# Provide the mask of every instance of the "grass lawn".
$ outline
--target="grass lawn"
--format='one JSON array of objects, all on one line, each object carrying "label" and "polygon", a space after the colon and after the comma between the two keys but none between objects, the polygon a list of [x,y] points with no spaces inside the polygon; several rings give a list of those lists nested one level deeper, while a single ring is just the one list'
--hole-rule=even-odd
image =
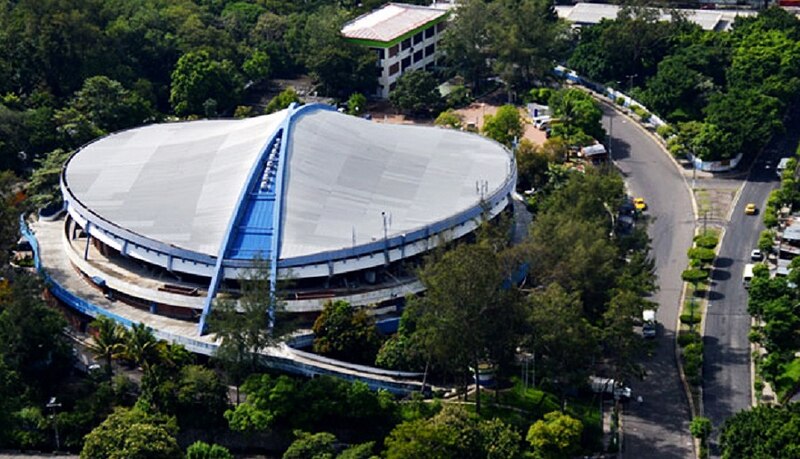
[{"label": "grass lawn", "polygon": [[[496,402],[494,392],[481,390],[482,417],[486,419],[498,418],[518,428],[524,436],[531,424],[544,417],[547,412],[561,411],[561,405],[559,399],[556,395],[534,388],[524,389],[518,378],[514,378],[514,387],[501,391],[499,395],[499,402]],[[566,403],[566,413],[572,417],[581,420],[584,426],[583,445],[588,451],[599,451],[602,447],[602,426],[599,408],[600,399],[596,395],[587,397],[568,397]],[[468,405],[469,411],[474,411],[474,405]],[[469,399],[474,401],[474,395]]]},{"label": "grass lawn", "polygon": [[783,373],[776,379],[774,388],[778,399],[782,401],[787,396],[797,387],[800,382],[800,358],[795,358],[794,360],[783,367]]}]

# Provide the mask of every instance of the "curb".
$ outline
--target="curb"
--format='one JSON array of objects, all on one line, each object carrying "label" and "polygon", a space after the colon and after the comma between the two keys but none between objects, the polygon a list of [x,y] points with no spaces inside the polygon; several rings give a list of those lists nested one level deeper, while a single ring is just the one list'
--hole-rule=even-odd
[{"label": "curb", "polygon": [[[591,91],[588,92],[596,99],[607,107],[624,116],[654,141],[658,145],[661,152],[667,156],[671,161],[680,175],[684,184],[690,195],[695,228],[695,235],[697,230],[697,221],[699,217],[699,211],[694,191],[689,184],[682,170],[682,168],[675,158],[664,148],[664,145],[658,137],[625,112],[618,109],[616,105]],[[680,316],[686,296],[687,284],[683,282],[676,322],[674,345],[674,354],[675,362],[687,402],[689,406],[692,418],[696,416],[698,412],[693,400],[690,387],[684,371],[681,359],[681,349],[678,342],[678,338],[680,329]],[[696,458],[699,453],[698,442],[692,436],[692,448]],[[705,314],[708,308],[706,307],[702,321],[703,325],[705,322]],[[702,386],[700,400],[702,404]],[[702,405],[700,408],[702,413]]]},{"label": "curb", "polygon": [[612,102],[603,97],[598,95],[591,91],[589,91],[595,98],[609,108],[622,115],[654,141],[658,145],[661,152],[669,158],[680,175],[684,184],[689,192],[691,197],[692,209],[695,221],[695,226],[699,216],[699,211],[694,192],[683,173],[683,168],[677,161],[665,148],[663,143],[660,138],[647,129],[639,122],[634,119],[627,113],[621,110]]}]

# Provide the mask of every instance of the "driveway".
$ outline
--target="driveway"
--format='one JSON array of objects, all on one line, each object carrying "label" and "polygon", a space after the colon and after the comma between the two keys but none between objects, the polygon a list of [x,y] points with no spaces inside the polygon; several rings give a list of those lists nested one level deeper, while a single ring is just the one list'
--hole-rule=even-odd
[{"label": "driveway", "polygon": [[678,373],[675,354],[675,332],[682,287],[681,273],[688,263],[686,252],[691,245],[695,222],[690,194],[681,174],[656,141],[626,117],[604,105],[604,124],[608,132],[613,118],[611,145],[612,156],[625,177],[632,195],[644,197],[647,202],[650,219],[649,233],[652,239],[652,254],[655,259],[660,288],[653,298],[659,305],[657,316],[660,326],[653,354],[642,362],[646,371],[644,380],[631,382],[634,398],[641,395],[643,403],[631,402],[624,412],[623,458],[693,458],[692,440],[689,432],[690,410]]}]

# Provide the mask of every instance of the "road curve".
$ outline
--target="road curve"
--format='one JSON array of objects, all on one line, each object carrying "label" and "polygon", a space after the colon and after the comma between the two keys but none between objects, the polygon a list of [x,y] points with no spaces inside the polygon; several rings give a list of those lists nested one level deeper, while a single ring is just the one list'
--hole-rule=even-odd
[{"label": "road curve", "polygon": [[692,242],[695,221],[690,193],[680,172],[654,139],[625,116],[604,105],[604,124],[611,137],[611,154],[623,174],[633,195],[644,197],[648,204],[651,221],[649,229],[660,289],[652,299],[660,304],[656,315],[660,326],[653,355],[643,362],[647,374],[644,380],[630,382],[635,397],[641,395],[643,403],[631,402],[624,412],[623,458],[690,458],[694,456],[689,428],[690,412],[684,389],[680,380],[675,357],[675,332],[682,287],[681,273],[689,262],[686,253]]}]

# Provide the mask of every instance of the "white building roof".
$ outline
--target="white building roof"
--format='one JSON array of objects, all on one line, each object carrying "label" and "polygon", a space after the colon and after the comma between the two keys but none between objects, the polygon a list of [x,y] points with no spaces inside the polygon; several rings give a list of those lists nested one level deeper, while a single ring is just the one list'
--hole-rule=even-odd
[{"label": "white building roof", "polygon": [[396,3],[389,3],[374,11],[361,16],[349,22],[342,28],[341,33],[348,38],[389,42],[397,38],[447,14],[446,9]]},{"label": "white building roof", "polygon": [[[562,18],[579,25],[586,25],[597,24],[603,19],[615,19],[621,9],[620,5],[588,3],[578,3],[574,5],[560,5],[555,7],[558,15]],[[749,16],[757,14],[753,11],[739,10],[716,10],[683,9],[677,10],[685,14],[687,19],[704,29],[721,31],[729,29],[737,16]],[[668,10],[661,10],[660,19],[669,22],[672,18]]]},{"label": "white building roof", "polygon": [[[280,259],[286,259],[367,244],[384,237],[383,212],[387,215],[387,232],[390,237],[433,225],[466,210],[480,207],[483,196],[490,196],[514,178],[511,154],[499,144],[483,137],[448,129],[376,123],[320,107],[294,116],[289,130],[280,232]],[[217,256],[245,184],[265,145],[289,116],[288,109],[269,115],[241,120],[206,120],[145,126],[104,137],[78,151],[65,166],[64,181],[70,192],[68,199],[77,200],[98,219],[148,239],[201,254]]]},{"label": "white building roof", "polygon": [[376,123],[330,111],[319,110],[302,116],[295,123],[289,145],[288,185],[284,193],[286,210],[283,214],[281,258],[290,258],[366,244],[384,238],[383,213],[387,216],[387,232],[389,237],[420,229],[480,205],[481,195],[475,184],[486,182],[487,195],[501,188],[510,175],[512,157],[501,145],[480,136],[449,129]]},{"label": "white building roof", "polygon": [[150,125],[110,135],[86,146],[71,158],[66,167],[66,182],[76,199],[105,221],[150,239],[195,252],[216,256],[243,184],[259,153],[269,138],[286,116],[286,110],[274,114],[241,120],[208,120]]}]

